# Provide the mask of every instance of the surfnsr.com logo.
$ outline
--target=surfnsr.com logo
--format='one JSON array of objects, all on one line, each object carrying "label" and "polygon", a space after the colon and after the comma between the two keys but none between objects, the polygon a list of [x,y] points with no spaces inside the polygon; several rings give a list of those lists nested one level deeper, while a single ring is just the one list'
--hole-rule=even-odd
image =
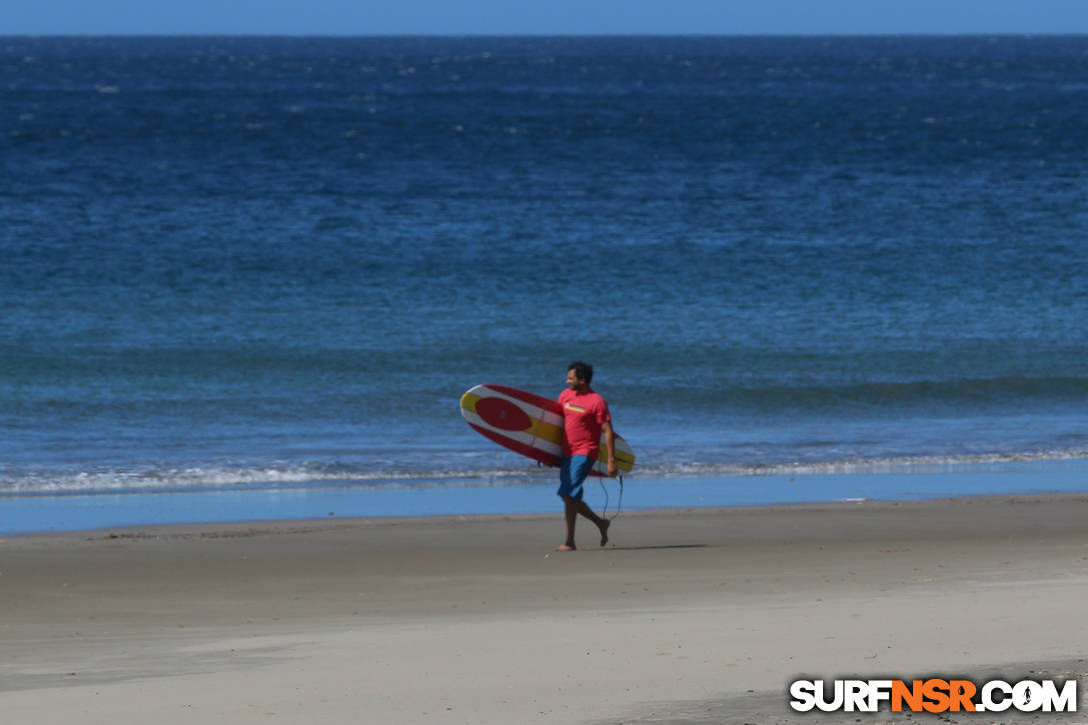
[{"label": "surfnsr.com logo", "polygon": [[924,680],[799,680],[792,682],[789,689],[791,709],[804,713],[816,709],[826,712],[877,712],[886,702],[892,712],[1003,712],[1012,709],[1022,712],[1077,712],[1077,681],[1072,679],[1060,682],[1052,680],[1025,680],[1013,683],[993,679],[980,685],[968,680],[931,678]]}]

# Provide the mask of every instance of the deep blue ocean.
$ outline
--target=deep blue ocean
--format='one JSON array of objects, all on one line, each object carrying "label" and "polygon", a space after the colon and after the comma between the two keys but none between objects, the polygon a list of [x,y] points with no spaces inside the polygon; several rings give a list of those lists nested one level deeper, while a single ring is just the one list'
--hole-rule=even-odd
[{"label": "deep blue ocean", "polygon": [[688,477],[759,482],[759,473],[797,476],[794,499],[806,500],[805,477],[1078,461],[1088,450],[1088,37],[977,37],[235,38],[0,38],[0,498],[191,491],[304,500],[311,489],[448,491],[528,485],[549,508],[553,474],[488,442],[462,422],[457,399],[474,384],[493,381],[555,397],[572,359],[591,361],[617,427],[640,456],[635,476],[665,487]]}]

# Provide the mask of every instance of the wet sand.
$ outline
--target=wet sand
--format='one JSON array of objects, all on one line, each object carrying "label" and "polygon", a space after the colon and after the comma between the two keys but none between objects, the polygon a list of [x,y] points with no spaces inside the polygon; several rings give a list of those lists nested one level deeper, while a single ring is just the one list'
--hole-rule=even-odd
[{"label": "wet sand", "polygon": [[[585,723],[939,722],[932,716],[793,713],[786,704],[789,681],[848,676],[1082,677],[1088,666],[1088,495],[1060,494],[896,503],[880,502],[624,513],[613,525],[611,546],[597,549],[593,528],[581,520],[578,553],[551,551],[562,539],[562,516],[424,518],[163,526],[10,538],[0,544],[0,709],[11,725],[166,723]],[[1014,714],[959,717],[965,722],[1023,722],[1046,718]],[[1088,722],[1079,714],[1049,716],[1064,723]]]}]

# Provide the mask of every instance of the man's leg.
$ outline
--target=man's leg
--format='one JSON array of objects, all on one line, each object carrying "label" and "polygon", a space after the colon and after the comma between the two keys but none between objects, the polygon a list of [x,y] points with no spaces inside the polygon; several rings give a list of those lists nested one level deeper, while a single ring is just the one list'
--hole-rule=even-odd
[{"label": "man's leg", "polygon": [[600,546],[605,546],[608,542],[608,529],[611,522],[598,516],[583,500],[566,497],[565,502],[565,510],[568,536],[567,545],[574,549],[574,532],[577,515],[580,514],[592,522],[598,529],[601,536]]},{"label": "man's leg", "polygon": [[593,460],[586,456],[575,456],[571,458],[564,458],[560,468],[560,487],[558,493],[564,500],[564,511],[567,533],[566,542],[557,548],[558,551],[571,551],[576,549],[574,534],[577,517],[580,513],[596,525],[601,535],[601,547],[608,543],[608,530],[610,522],[599,517],[592,510],[582,499],[584,481],[592,468]]},{"label": "man's leg", "polygon": [[572,495],[575,490],[581,490],[572,482],[571,458],[565,457],[561,460],[560,473],[560,485],[557,492],[564,502],[564,513],[566,528],[566,540],[564,544],[556,547],[556,551],[572,551],[576,549],[574,534],[577,516],[577,512]]},{"label": "man's leg", "polygon": [[565,511],[564,509],[566,528],[566,540],[564,544],[556,549],[560,551],[572,551],[576,549],[575,540],[575,530],[578,512],[577,500],[569,496],[563,496]]}]

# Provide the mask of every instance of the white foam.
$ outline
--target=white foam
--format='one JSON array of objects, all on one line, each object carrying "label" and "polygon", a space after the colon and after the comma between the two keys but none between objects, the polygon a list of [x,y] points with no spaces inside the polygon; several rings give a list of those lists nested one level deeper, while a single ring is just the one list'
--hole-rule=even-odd
[{"label": "white foam", "polygon": [[405,471],[322,470],[317,466],[300,465],[283,467],[234,468],[230,467],[124,470],[104,470],[72,472],[30,471],[0,471],[0,495],[47,495],[107,493],[127,493],[248,488],[293,488],[315,484],[348,484],[388,488],[392,486],[411,488],[450,486],[510,485],[524,482],[527,476],[533,476],[539,470],[533,467],[508,469]]},{"label": "white foam", "polygon": [[[307,463],[260,466],[228,465],[183,468],[99,469],[91,471],[21,470],[0,467],[0,495],[51,495],[245,489],[296,489],[322,485],[413,489],[510,486],[549,483],[556,477],[556,469],[525,462],[503,467],[474,467],[468,459],[481,458],[470,452],[455,454],[462,463],[454,467],[411,471],[384,469],[381,462],[360,466]],[[1016,464],[1088,460],[1088,448],[1053,451],[933,457],[926,456],[815,462],[751,463],[679,462],[641,464],[628,477],[665,479],[674,478],[739,478],[744,477],[938,473],[1001,468]]]},{"label": "white foam", "polygon": [[1088,449],[1078,449],[1032,452],[977,454],[957,456],[913,456],[832,461],[739,464],[735,463],[687,463],[656,465],[641,465],[637,470],[640,475],[664,477],[677,476],[734,477],[789,475],[793,476],[822,475],[906,474],[962,470],[966,468],[997,467],[1018,463],[1055,462],[1088,459]]}]

